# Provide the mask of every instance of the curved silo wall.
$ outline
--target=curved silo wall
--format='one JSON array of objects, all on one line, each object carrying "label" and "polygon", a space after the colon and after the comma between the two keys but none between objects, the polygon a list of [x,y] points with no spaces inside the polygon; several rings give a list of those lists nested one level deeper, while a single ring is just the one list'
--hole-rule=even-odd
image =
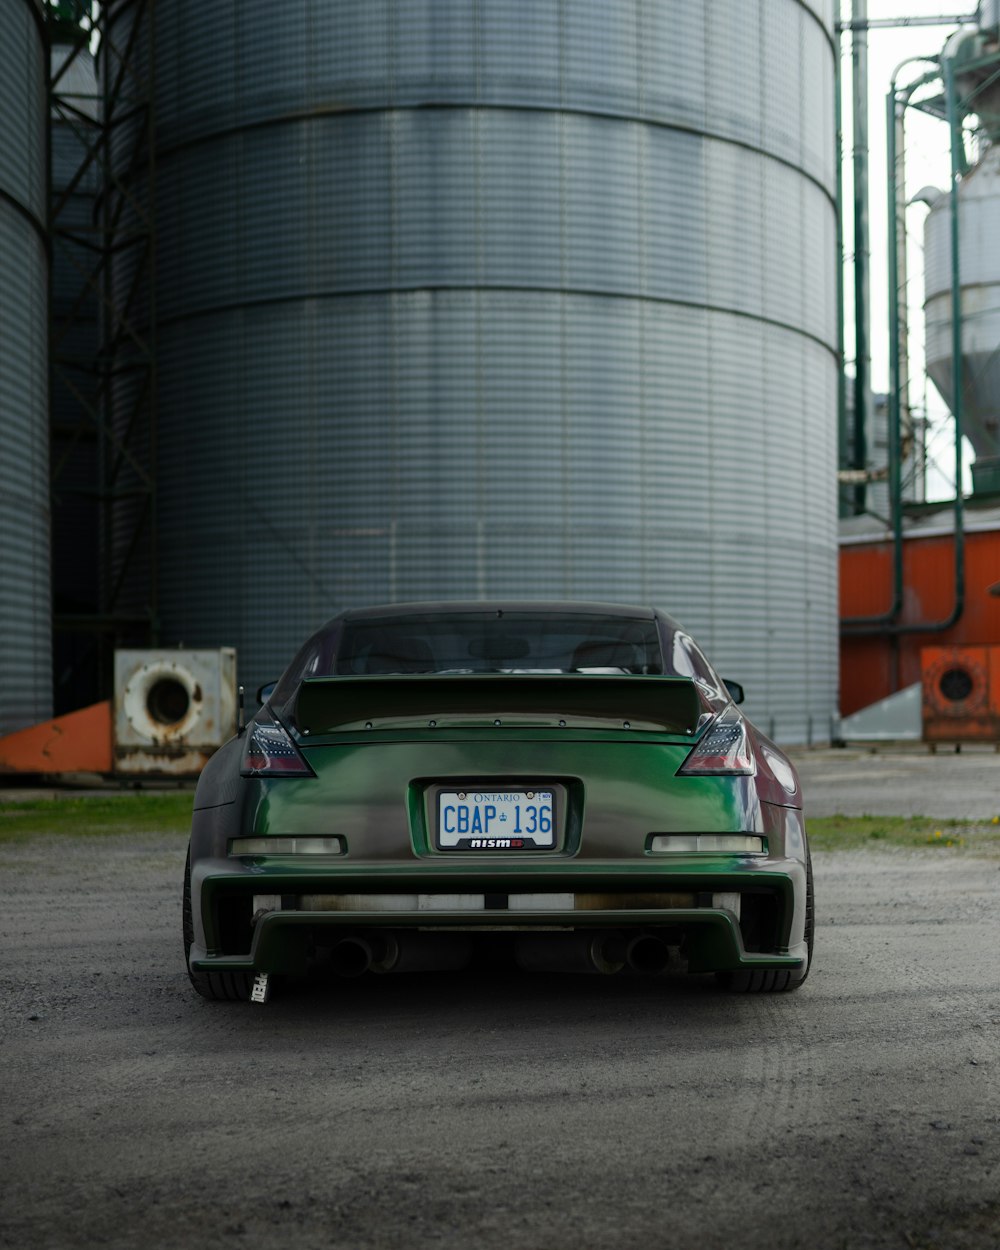
[{"label": "curved silo wall", "polygon": [[46,203],[46,71],[41,6],[29,0],[0,0],[0,229],[0,545],[0,734],[28,725],[51,715],[51,648],[49,546],[49,475],[47,389],[47,298],[48,266],[45,235]]},{"label": "curved silo wall", "polygon": [[156,36],[160,608],[165,637],[190,644],[235,642],[248,686],[277,674],[301,635],[339,606],[387,600],[461,596],[574,597],[656,602],[687,622],[726,671],[749,686],[751,711],[785,740],[827,736],[836,699],[834,166],[832,4],[784,0],[504,3],[213,4],[183,0],[157,9]]}]

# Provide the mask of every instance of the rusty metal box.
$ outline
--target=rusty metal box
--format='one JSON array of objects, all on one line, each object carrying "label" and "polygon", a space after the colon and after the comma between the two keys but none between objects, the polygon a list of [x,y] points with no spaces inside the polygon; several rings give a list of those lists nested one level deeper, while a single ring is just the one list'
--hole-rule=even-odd
[{"label": "rusty metal box", "polygon": [[115,652],[114,767],[118,773],[137,774],[196,775],[212,753],[235,733],[237,704],[235,648],[225,647],[216,649],[166,649],[119,650]]}]

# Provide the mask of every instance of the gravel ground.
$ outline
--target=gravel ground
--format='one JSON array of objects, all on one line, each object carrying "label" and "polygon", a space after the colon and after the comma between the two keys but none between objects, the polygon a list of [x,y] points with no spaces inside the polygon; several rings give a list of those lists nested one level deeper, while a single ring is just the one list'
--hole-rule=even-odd
[{"label": "gravel ground", "polygon": [[183,838],[147,836],[30,842],[0,849],[0,1059],[0,1245],[15,1247],[398,1247],[564,1248],[827,1247],[965,1250],[1000,1246],[1000,931],[997,863],[921,852],[829,854],[817,856],[818,954],[808,984],[797,994],[756,998],[725,995],[704,980],[435,974],[294,987],[265,1006],[203,1003],[189,988],[181,965],[179,899]]},{"label": "gravel ground", "polygon": [[951,751],[932,754],[920,745],[909,747],[880,747],[874,750],[822,750],[790,752],[802,779],[807,816],[848,815],[887,815],[986,820],[1000,813],[1000,755],[991,748],[965,746],[959,755]]}]

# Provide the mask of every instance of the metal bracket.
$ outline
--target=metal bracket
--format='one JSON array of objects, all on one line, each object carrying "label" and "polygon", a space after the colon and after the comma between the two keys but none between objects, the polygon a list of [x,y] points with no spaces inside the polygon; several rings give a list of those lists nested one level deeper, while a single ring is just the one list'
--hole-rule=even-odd
[{"label": "metal bracket", "polygon": [[256,1003],[264,1004],[268,1001],[270,994],[269,977],[269,973],[260,973],[255,976],[250,996],[250,1001]]}]

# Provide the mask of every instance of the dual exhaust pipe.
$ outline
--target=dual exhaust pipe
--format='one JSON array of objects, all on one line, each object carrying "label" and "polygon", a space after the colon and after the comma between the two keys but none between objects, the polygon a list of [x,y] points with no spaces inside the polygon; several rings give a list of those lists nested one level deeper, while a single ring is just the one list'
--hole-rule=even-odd
[{"label": "dual exhaust pipe", "polygon": [[402,936],[388,932],[362,935],[353,935],[342,938],[332,949],[330,967],[335,974],[348,978],[360,976],[369,971],[379,974],[398,972],[459,970],[468,966],[472,957],[472,944],[466,934],[413,933]]},{"label": "dual exhaust pipe", "polygon": [[515,945],[515,958],[521,968],[527,971],[593,973],[612,976],[627,967],[638,973],[655,974],[663,972],[671,963],[671,949],[665,940],[653,934],[641,934],[629,937],[619,933],[562,933],[519,938]]},{"label": "dual exhaust pipe", "polygon": [[[613,975],[628,967],[634,972],[653,975],[663,972],[671,963],[671,948],[663,938],[649,933],[628,937],[621,933],[566,932],[519,936],[514,941],[514,954],[517,965],[527,971]],[[358,977],[369,971],[376,973],[462,970],[472,962],[473,946],[468,934],[385,932],[346,936],[333,945],[329,966],[336,975],[347,978]]]}]

